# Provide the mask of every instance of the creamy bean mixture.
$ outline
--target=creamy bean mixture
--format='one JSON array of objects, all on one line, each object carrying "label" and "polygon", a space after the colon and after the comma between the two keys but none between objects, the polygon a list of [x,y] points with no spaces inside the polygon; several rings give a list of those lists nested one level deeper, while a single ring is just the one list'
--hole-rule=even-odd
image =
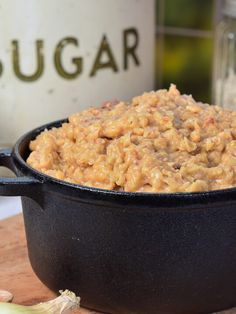
[{"label": "creamy bean mixture", "polygon": [[168,90],[153,91],[133,98],[131,102],[108,102],[97,108],[93,108],[71,115],[68,123],[64,123],[61,127],[43,131],[30,145],[31,153],[27,161],[30,166],[50,176],[69,182],[87,186],[105,189],[123,190],[129,192],[189,192],[215,190],[236,186],[236,113],[217,106],[212,106],[195,101],[192,96],[182,95],[173,84]]}]

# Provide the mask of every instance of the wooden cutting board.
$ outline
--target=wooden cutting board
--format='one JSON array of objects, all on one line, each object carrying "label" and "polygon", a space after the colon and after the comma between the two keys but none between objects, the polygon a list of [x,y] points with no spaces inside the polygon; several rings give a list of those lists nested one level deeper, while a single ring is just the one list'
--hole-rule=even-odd
[{"label": "wooden cutting board", "polygon": [[[27,249],[22,215],[18,215],[8,219],[0,221],[0,290],[9,290],[14,296],[13,302],[15,303],[27,305],[35,304],[39,302],[48,300],[54,298],[55,294],[43,285],[33,272],[28,259]],[[96,313],[85,309],[81,309],[80,311],[75,311],[72,313],[81,314],[94,314]]]},{"label": "wooden cutting board", "polygon": [[[55,294],[43,285],[33,272],[28,259],[26,241],[25,237],[23,219],[22,215],[18,215],[8,219],[0,221],[0,290],[9,290],[14,296],[13,302],[15,303],[27,305],[35,304],[39,302],[48,300],[54,298]],[[85,309],[81,309],[80,311],[75,311],[72,313],[81,314],[100,314],[93,311],[89,311]],[[231,310],[217,314],[236,314],[236,310]]]}]

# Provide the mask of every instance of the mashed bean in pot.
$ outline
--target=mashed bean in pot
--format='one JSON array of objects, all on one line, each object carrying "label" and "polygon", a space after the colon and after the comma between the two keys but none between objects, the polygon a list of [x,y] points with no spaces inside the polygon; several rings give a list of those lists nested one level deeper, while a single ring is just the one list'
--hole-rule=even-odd
[{"label": "mashed bean in pot", "polygon": [[212,106],[195,101],[192,96],[182,95],[173,84],[168,90],[153,91],[133,98],[131,102],[108,102],[97,108],[93,108],[71,115],[68,123],[64,123],[61,127],[46,130],[39,135],[30,144],[31,153],[27,161],[30,166],[50,176],[69,182],[87,186],[105,189],[123,190],[129,192],[185,192],[206,191],[226,188],[236,186],[236,113],[217,106]]}]

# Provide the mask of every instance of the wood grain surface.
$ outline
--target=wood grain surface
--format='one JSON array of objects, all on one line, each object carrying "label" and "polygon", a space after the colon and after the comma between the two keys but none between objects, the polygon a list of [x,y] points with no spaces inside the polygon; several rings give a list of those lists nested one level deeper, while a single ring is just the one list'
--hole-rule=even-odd
[{"label": "wood grain surface", "polygon": [[[28,259],[27,249],[22,215],[18,215],[8,219],[0,221],[0,290],[9,290],[14,296],[13,302],[15,303],[27,305],[35,304],[39,302],[48,300],[54,298],[55,294],[43,285],[33,272]],[[81,309],[80,311],[75,311],[72,313],[81,314],[94,314],[96,313],[85,309]]]},{"label": "wood grain surface", "polygon": [[[8,219],[0,221],[0,290],[9,290],[14,296],[13,302],[15,303],[27,305],[35,304],[39,302],[48,300],[54,298],[55,294],[43,285],[33,272],[28,259],[26,241],[25,237],[23,219],[22,215],[18,215]],[[72,312],[78,314],[97,314],[93,311],[89,311],[85,309],[80,309],[82,310]],[[218,313],[219,314],[236,314],[236,309]]]}]

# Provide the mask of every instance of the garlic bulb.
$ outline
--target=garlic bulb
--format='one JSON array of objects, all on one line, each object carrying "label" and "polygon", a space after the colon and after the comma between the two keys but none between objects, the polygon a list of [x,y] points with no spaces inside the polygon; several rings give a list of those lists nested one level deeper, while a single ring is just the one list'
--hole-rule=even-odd
[{"label": "garlic bulb", "polygon": [[40,303],[36,305],[30,306],[26,306],[0,302],[0,313],[3,314],[65,314],[69,313],[69,310],[71,310],[75,308],[79,308],[80,304],[80,298],[76,296],[73,292],[72,292],[68,290],[64,291],[60,291],[61,295],[55,299],[47,302]]}]

